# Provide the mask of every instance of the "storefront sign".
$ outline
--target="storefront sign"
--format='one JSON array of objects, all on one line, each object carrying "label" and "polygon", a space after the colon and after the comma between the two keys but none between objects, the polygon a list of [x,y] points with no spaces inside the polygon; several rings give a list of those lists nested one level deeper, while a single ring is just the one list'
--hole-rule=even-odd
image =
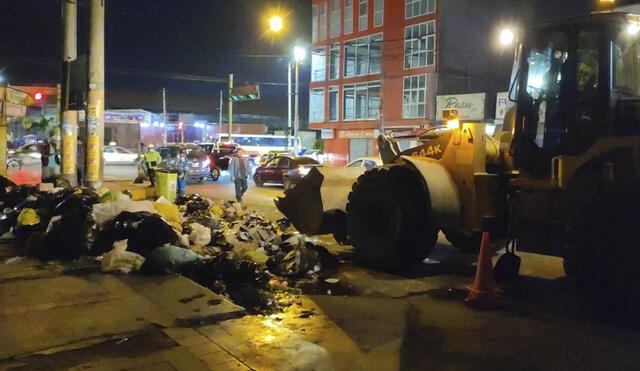
[{"label": "storefront sign", "polygon": [[144,114],[119,113],[113,112],[105,112],[105,123],[117,123],[136,124],[144,123],[145,119]]},{"label": "storefront sign", "polygon": [[26,116],[26,106],[20,105],[15,104],[7,102],[2,102],[4,106],[5,111],[4,112],[6,116],[13,117],[22,117]]},{"label": "storefront sign", "polygon": [[385,129],[385,133],[393,138],[408,138],[415,137],[423,130],[419,128],[401,128],[399,129]]},{"label": "storefront sign", "polygon": [[334,130],[332,129],[321,129],[321,139],[333,139],[334,137]]},{"label": "storefront sign", "polygon": [[506,113],[509,109],[516,104],[509,99],[509,92],[499,92],[497,94],[496,109],[496,113],[495,117],[496,121],[500,121],[504,120]]},{"label": "storefront sign", "polygon": [[377,137],[377,130],[369,129],[364,129],[360,130],[338,130],[338,137],[344,139],[355,139],[360,138],[373,139]]},{"label": "storefront sign", "polygon": [[460,119],[465,120],[485,120],[485,103],[486,93],[479,93],[477,94],[451,95],[439,96],[437,98],[437,108],[438,116],[441,116],[443,111],[447,109],[458,109],[460,112]]}]

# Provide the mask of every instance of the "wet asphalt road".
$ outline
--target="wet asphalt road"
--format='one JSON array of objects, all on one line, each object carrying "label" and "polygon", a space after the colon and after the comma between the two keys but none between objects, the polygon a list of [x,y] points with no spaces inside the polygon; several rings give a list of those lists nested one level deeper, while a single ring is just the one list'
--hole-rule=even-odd
[{"label": "wet asphalt road", "polygon": [[[384,369],[555,369],[633,369],[640,361],[640,331],[629,329],[625,321],[597,311],[588,303],[564,274],[561,259],[537,254],[519,253],[522,258],[521,276],[515,284],[504,286],[505,307],[497,311],[479,312],[467,307],[463,301],[465,296],[464,285],[473,282],[476,255],[453,248],[442,236],[428,260],[410,267],[400,274],[393,275],[364,268],[351,260],[351,247],[338,245],[329,235],[313,238],[343,259],[343,263],[335,275],[339,283],[317,285],[305,292],[303,310],[313,309],[319,314],[310,318],[284,315],[286,327],[322,345],[340,359],[341,339],[348,339],[360,353],[359,360],[370,358]],[[282,195],[283,189],[278,186],[255,187],[251,182],[242,203],[250,210],[255,210],[272,220],[282,217],[273,204],[273,199]],[[197,193],[213,199],[234,199],[234,187],[224,171],[219,181],[188,185],[187,193]],[[136,170],[133,166],[112,166],[105,169],[105,180],[129,180],[135,178]],[[13,175],[25,178],[40,176],[37,167]],[[351,365],[355,357],[344,357],[342,366]]]}]

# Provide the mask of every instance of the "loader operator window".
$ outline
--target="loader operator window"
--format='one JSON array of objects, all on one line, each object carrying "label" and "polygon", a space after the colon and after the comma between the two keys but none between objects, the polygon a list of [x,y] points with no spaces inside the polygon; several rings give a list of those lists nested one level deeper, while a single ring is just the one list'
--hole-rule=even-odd
[{"label": "loader operator window", "polygon": [[534,41],[527,58],[528,66],[527,86],[526,91],[533,101],[533,112],[538,114],[536,127],[527,127],[530,136],[535,138],[534,142],[539,148],[552,149],[558,145],[566,128],[561,110],[566,94],[563,94],[563,80],[568,70],[568,38],[565,32],[557,32],[539,37],[539,39]]}]

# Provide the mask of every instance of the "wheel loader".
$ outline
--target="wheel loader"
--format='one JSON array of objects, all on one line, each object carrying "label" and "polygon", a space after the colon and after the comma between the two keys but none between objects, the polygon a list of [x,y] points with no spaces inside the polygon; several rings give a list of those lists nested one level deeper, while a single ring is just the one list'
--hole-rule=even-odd
[{"label": "wheel loader", "polygon": [[401,151],[393,139],[383,135],[378,138],[379,150],[385,165],[359,175],[355,183],[346,174],[336,180],[334,168],[315,171],[275,203],[301,232],[310,234],[333,233],[338,239],[353,245],[357,260],[364,265],[386,270],[400,270],[429,256],[441,230],[453,245],[465,249],[478,248],[482,231],[490,231],[492,238],[516,241],[520,250],[563,256],[566,273],[588,287],[631,301],[637,308],[640,298],[640,276],[636,270],[640,263],[640,17],[631,14],[608,12],[547,21],[529,26],[516,50],[509,92],[515,107],[508,111],[502,127],[492,136],[486,135],[485,124],[461,121],[455,117],[446,117],[447,127],[429,129],[419,135],[419,147]]}]

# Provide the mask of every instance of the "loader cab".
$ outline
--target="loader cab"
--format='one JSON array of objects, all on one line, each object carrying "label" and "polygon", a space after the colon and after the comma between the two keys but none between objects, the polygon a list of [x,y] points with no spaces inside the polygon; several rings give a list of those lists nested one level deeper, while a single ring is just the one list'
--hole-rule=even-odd
[{"label": "loader cab", "polygon": [[509,97],[516,102],[516,123],[510,150],[516,169],[540,177],[549,177],[551,161],[554,156],[582,154],[600,138],[608,136],[640,136],[640,17],[618,13],[606,13],[556,20],[537,25],[528,30],[516,58],[517,67]]}]

